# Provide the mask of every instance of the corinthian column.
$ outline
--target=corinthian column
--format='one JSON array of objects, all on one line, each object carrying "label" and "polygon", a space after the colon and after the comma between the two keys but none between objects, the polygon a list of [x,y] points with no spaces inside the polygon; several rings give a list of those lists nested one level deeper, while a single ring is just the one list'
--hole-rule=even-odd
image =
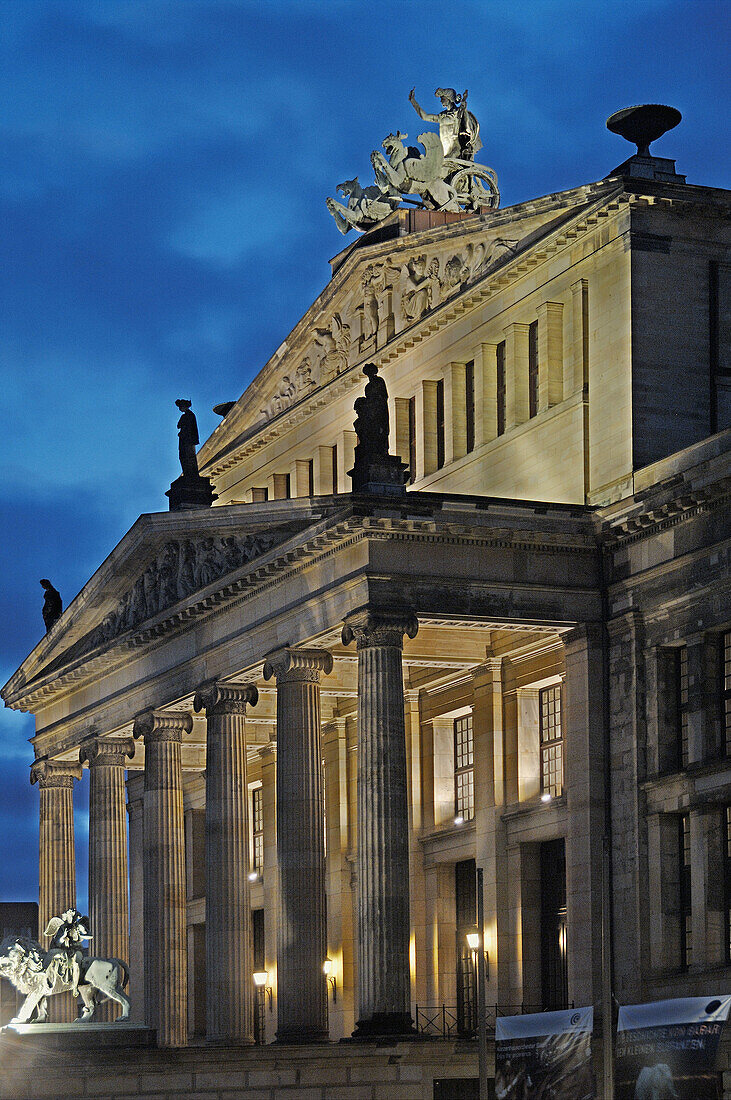
[{"label": "corinthian column", "polygon": [[[76,883],[73,802],[73,782],[81,778],[81,767],[73,764],[41,760],[31,765],[30,784],[38,783],[40,792],[39,831],[39,939],[43,945],[43,934],[50,919],[76,906]],[[59,1022],[73,1020],[76,1014],[71,996],[51,998],[50,1018]]]},{"label": "corinthian column", "polygon": [[[94,954],[106,958],[129,959],[129,916],[126,816],[124,776],[126,756],[134,756],[134,741],[130,738],[94,737],[82,745],[79,754],[80,764],[88,763],[90,774],[89,809],[89,910]],[[112,1005],[107,1002],[96,1010],[101,1019],[112,1019]]]},{"label": "corinthian column", "polygon": [[341,638],[346,646],[355,638],[358,652],[358,843],[357,848],[358,888],[358,1015],[355,1037],[411,1033],[409,945],[409,833],[402,655],[404,633],[415,638],[419,624],[412,614],[364,609],[347,617]]},{"label": "corinthian column", "polygon": [[332,656],[325,651],[284,649],[270,656],[264,666],[264,679],[277,679],[277,848],[279,868],[279,912],[277,968],[278,1002],[278,1040],[282,1042],[313,1042],[327,1039],[327,1001],[323,965],[326,954],[325,875],[321,737],[320,732],[320,673],[332,671]]},{"label": "corinthian column", "polygon": [[187,1039],[187,963],[183,801],[181,759],[181,735],[192,730],[192,715],[185,713],[150,711],[137,718],[134,725],[134,737],[144,737],[145,753],[143,831],[145,1021],[156,1029],[158,1046],[169,1047],[184,1045]]},{"label": "corinthian column", "polygon": [[197,712],[205,708],[207,722],[205,836],[206,868],[206,969],[207,1043],[253,1043],[252,935],[250,910],[248,812],[245,725],[246,706],[258,702],[258,692],[254,684],[239,685],[214,683],[202,687],[195,695],[194,708]]}]

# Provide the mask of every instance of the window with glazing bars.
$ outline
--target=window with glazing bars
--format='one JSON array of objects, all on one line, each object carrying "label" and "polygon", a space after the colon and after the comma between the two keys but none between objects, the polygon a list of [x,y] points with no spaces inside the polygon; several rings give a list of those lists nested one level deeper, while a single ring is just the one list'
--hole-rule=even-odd
[{"label": "window with glazing bars", "polygon": [[470,453],[474,450],[475,442],[475,399],[474,376],[474,361],[469,361],[465,367],[465,402],[466,424],[466,452]]},{"label": "window with glazing bars", "polygon": [[409,416],[409,483],[413,483],[416,479],[416,399],[413,395],[409,400],[408,410]]},{"label": "window with glazing bars", "polygon": [[496,353],[496,418],[497,422],[496,427],[498,437],[505,433],[506,419],[506,388],[505,365],[505,340],[497,344]]},{"label": "window with glazing bars", "polygon": [[725,943],[724,952],[726,965],[731,963],[731,804],[727,804],[722,810],[722,858],[724,870],[724,906],[725,928]]},{"label": "window with glazing bars", "polygon": [[253,848],[253,865],[252,869],[261,875],[263,871],[263,796],[262,787],[251,790],[251,813]]},{"label": "window with glazing bars", "polygon": [[689,698],[688,685],[688,656],[687,647],[683,646],[678,652],[677,665],[677,720],[678,748],[680,767],[683,768],[687,767],[689,760],[689,740],[688,707]]},{"label": "window with glazing bars", "polygon": [[680,957],[681,969],[687,970],[692,962],[692,922],[691,899],[691,863],[690,840],[690,814],[682,814],[679,821],[680,904]]},{"label": "window with glazing bars", "polygon": [[536,417],[538,409],[539,368],[538,363],[538,321],[530,323],[528,338],[528,366],[529,370],[528,383],[529,409],[529,418]]},{"label": "window with glazing bars", "polygon": [[474,813],[473,735],[472,715],[454,719],[455,798],[455,817],[462,817],[465,821],[473,819]]},{"label": "window with glazing bars", "polygon": [[445,414],[444,391],[444,382],[441,378],[436,385],[436,433],[437,455],[437,468],[441,469],[444,465],[445,459]]},{"label": "window with glazing bars", "polygon": [[726,755],[731,755],[731,631],[727,631],[722,636],[721,644],[722,676],[722,719],[724,726],[724,741]]},{"label": "window with glazing bars", "polygon": [[539,717],[541,764],[541,793],[557,797],[562,793],[563,781],[563,754],[561,696],[561,684],[541,689],[539,693]]}]

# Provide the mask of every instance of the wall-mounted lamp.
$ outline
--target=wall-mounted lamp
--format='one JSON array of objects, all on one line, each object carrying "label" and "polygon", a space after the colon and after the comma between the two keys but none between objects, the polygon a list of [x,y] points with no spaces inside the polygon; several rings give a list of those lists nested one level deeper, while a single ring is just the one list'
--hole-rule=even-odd
[{"label": "wall-mounted lamp", "polygon": [[258,870],[254,869],[249,872],[248,876],[248,880],[253,883],[258,881],[260,876],[259,875]]},{"label": "wall-mounted lamp", "polygon": [[457,814],[454,818],[454,826],[460,826],[464,824],[464,816],[461,814]]},{"label": "wall-mounted lamp", "polygon": [[323,972],[328,983],[332,988],[333,1003],[336,1003],[337,999],[337,988],[335,975],[332,972],[333,965],[332,961],[329,957],[324,960],[323,967]]},{"label": "wall-mounted lamp", "polygon": [[544,803],[550,802],[552,799],[551,793],[546,791],[541,794],[541,801]]},{"label": "wall-mounted lamp", "polygon": [[268,971],[260,971],[254,972],[253,979],[256,989],[261,992],[268,995],[269,1011],[273,1013],[273,999],[271,987],[267,985],[268,979]]}]

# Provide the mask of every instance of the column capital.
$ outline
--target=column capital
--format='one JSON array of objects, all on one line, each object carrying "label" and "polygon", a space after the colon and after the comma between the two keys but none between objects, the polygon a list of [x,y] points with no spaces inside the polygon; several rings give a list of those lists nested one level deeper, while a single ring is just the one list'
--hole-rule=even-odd
[{"label": "column capital", "polygon": [[247,705],[255,706],[258,701],[258,690],[254,683],[238,684],[226,683],[218,681],[212,681],[202,685],[195,694],[194,701],[194,709],[196,713],[205,709],[207,717],[224,714],[233,715],[245,715]]},{"label": "column capital", "polygon": [[297,649],[285,647],[269,655],[264,663],[263,674],[265,681],[275,677],[279,681],[319,682],[321,671],[327,675],[332,671],[333,663],[332,655],[328,651],[319,649]]},{"label": "column capital", "polygon": [[80,780],[82,772],[81,765],[70,762],[54,761],[46,759],[36,760],[31,766],[30,775],[31,786],[38,782],[40,789],[57,788],[63,788],[72,789],[74,780]]},{"label": "column capital", "polygon": [[413,639],[418,633],[418,619],[410,609],[401,609],[385,610],[366,607],[354,611],[345,618],[342,634],[342,643],[347,646],[355,639],[358,650],[374,646],[384,646],[402,648],[404,634]]},{"label": "column capital", "polygon": [[96,766],[117,766],[124,767],[126,757],[134,757],[136,747],[133,737],[115,738],[106,735],[98,735],[90,738],[81,745],[79,752],[79,762],[82,766],[85,762],[89,767]]},{"label": "column capital", "polygon": [[150,742],[163,742],[167,741],[181,742],[183,732],[191,732],[193,724],[192,714],[185,712],[177,712],[157,710],[151,710],[138,716],[135,720],[133,730],[134,738],[143,737],[146,744]]}]

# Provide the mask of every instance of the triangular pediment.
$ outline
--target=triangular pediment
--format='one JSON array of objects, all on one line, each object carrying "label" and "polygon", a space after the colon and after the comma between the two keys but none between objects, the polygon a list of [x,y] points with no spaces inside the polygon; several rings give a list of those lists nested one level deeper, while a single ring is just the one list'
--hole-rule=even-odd
[{"label": "triangular pediment", "polygon": [[196,605],[215,599],[217,594],[276,553],[288,541],[315,522],[322,514],[305,503],[298,509],[289,501],[260,507],[241,506],[142,515],[4,687],[1,695],[9,705],[52,675],[120,647],[138,646],[156,635],[171,618],[185,619]]},{"label": "triangular pediment", "polygon": [[315,302],[199,451],[200,467],[210,474],[231,465],[231,456],[290,409],[327,392],[342,374],[378,353],[427,316],[493,278],[547,238],[576,221],[622,186],[615,180],[604,181],[484,214],[462,215],[440,224],[436,214],[427,228],[407,210],[397,210],[387,224],[355,240],[332,260],[333,276]]}]

